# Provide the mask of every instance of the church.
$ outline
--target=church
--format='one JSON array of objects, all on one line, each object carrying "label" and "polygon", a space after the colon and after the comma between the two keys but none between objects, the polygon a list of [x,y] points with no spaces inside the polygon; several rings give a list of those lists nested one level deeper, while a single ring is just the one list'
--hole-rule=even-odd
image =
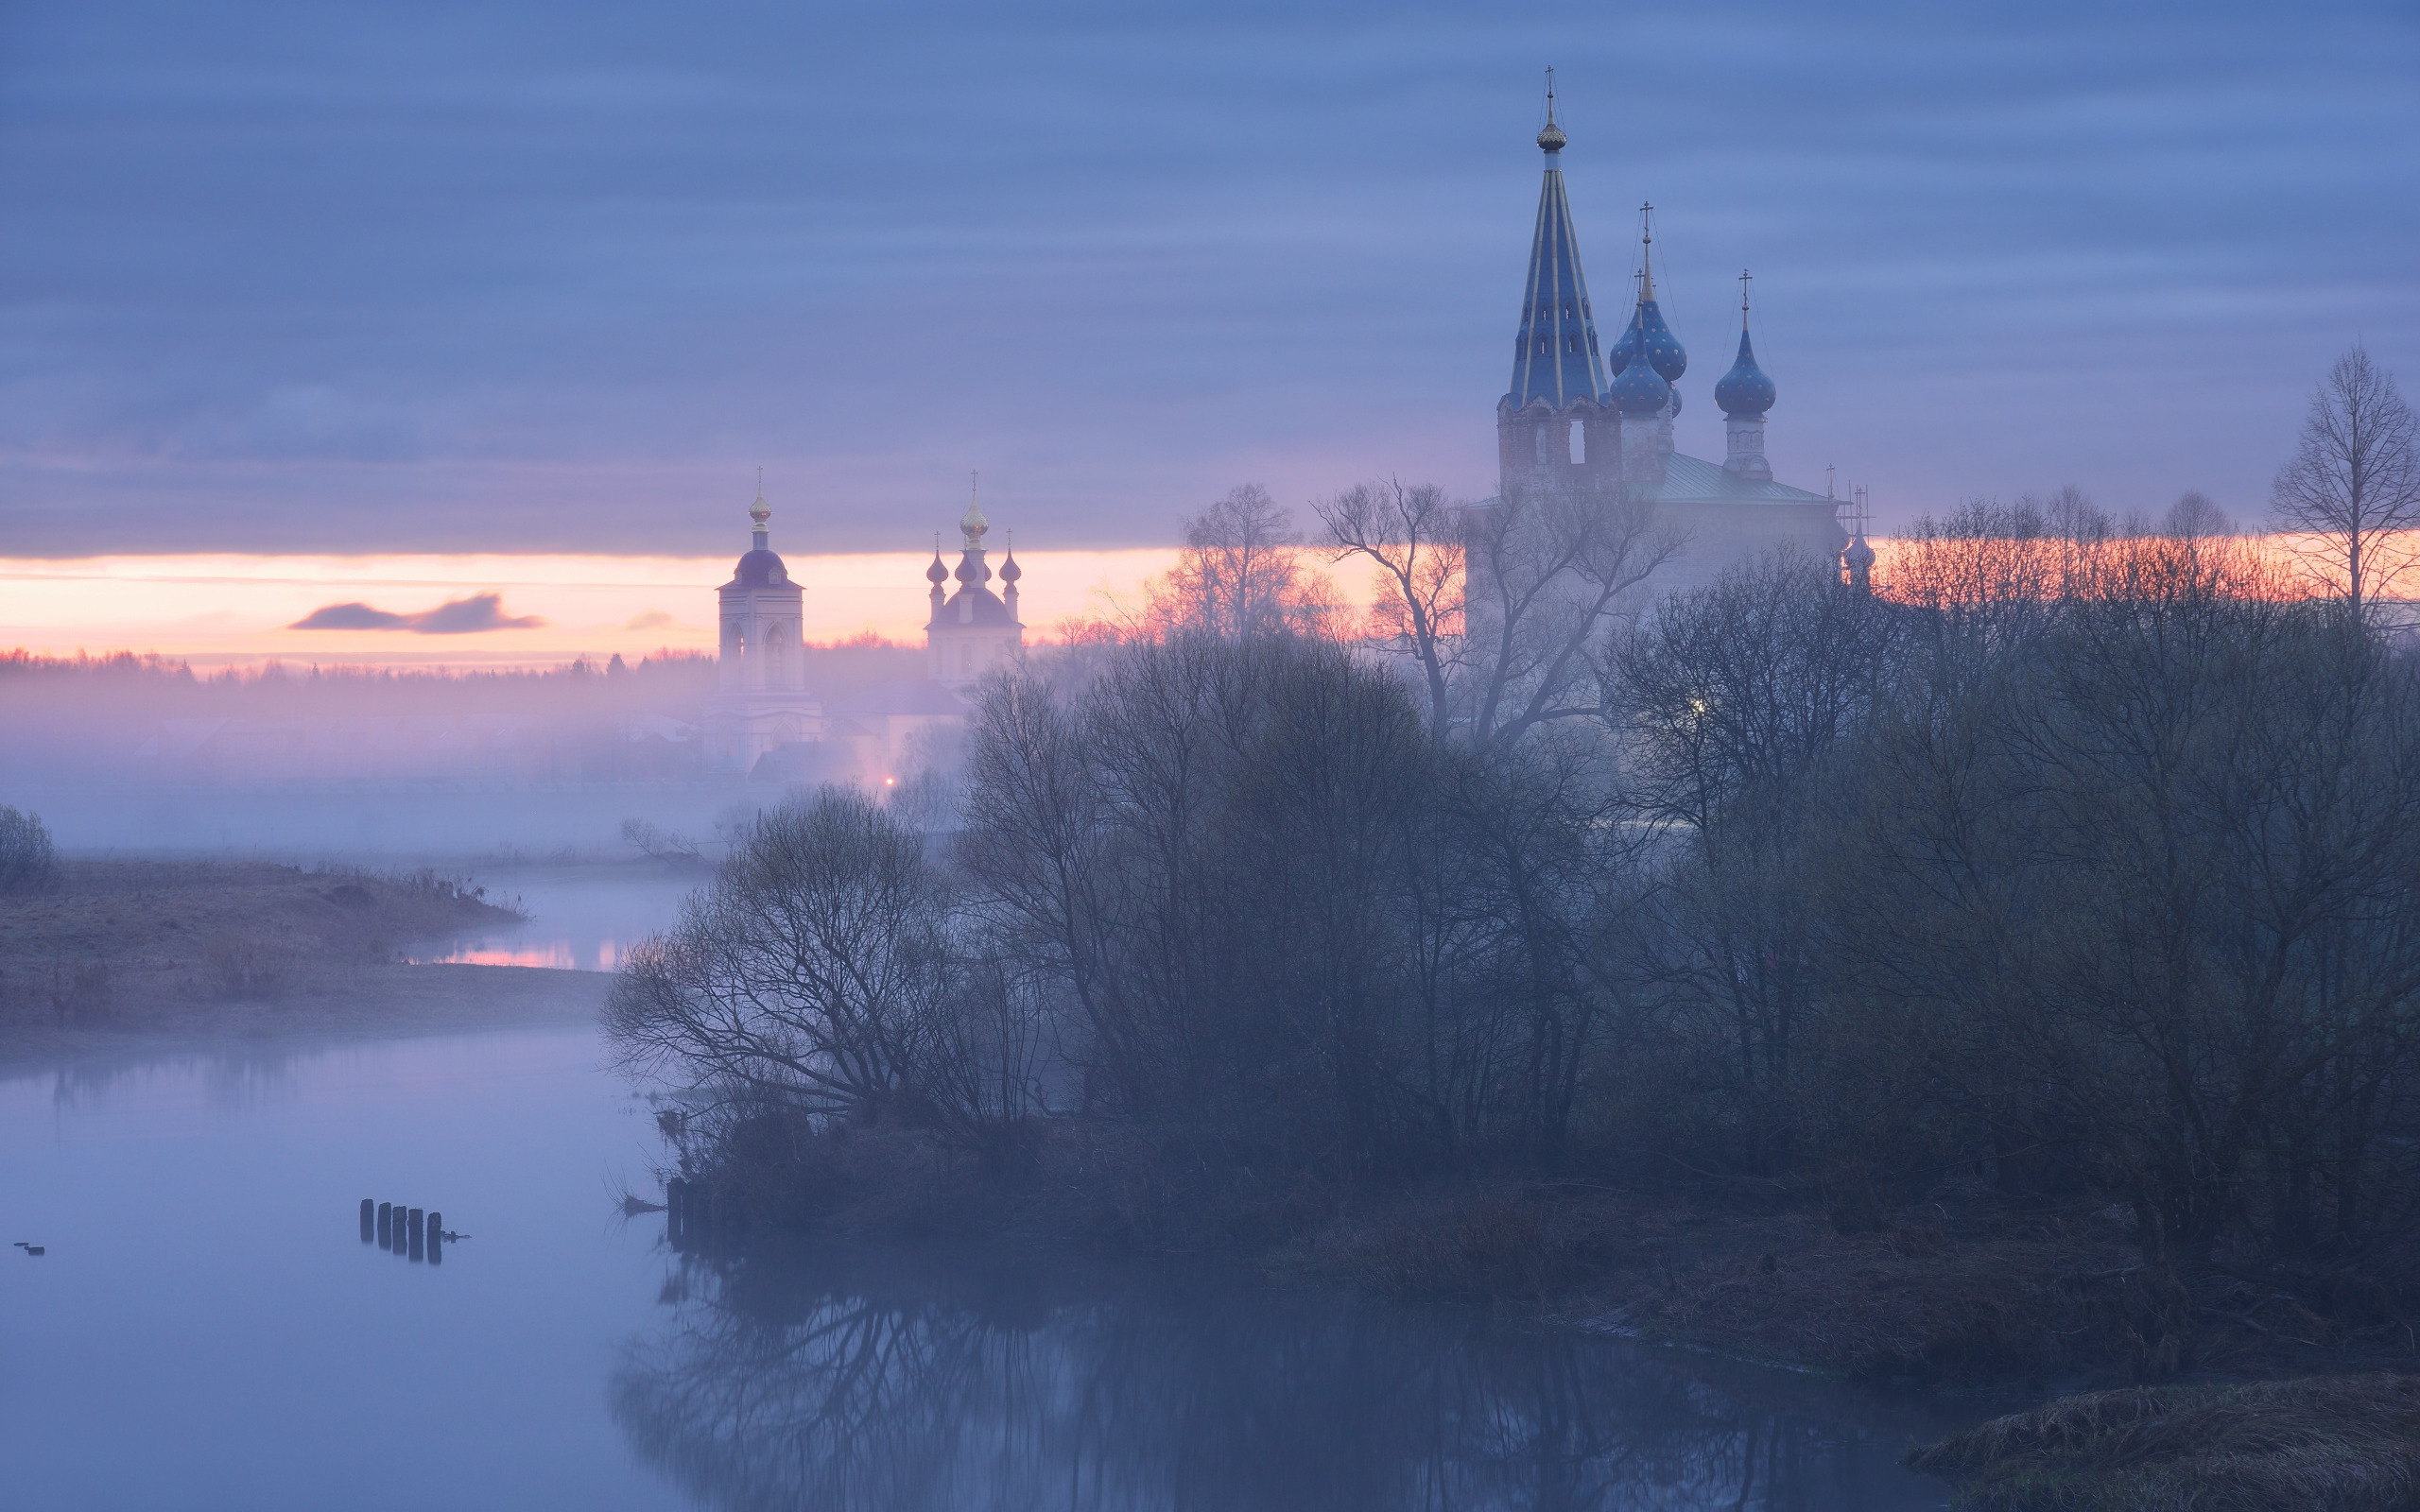
[{"label": "church", "polygon": [[963,550],[954,573],[942,560],[939,546],[925,574],[930,590],[923,679],[885,679],[826,706],[808,694],[803,637],[804,593],[769,543],[770,507],[760,493],[751,507],[752,543],[717,593],[719,633],[717,689],[703,726],[705,756],[717,769],[804,781],[853,776],[877,782],[917,764],[921,750],[952,736],[965,723],[969,692],[986,674],[1012,660],[1024,646],[1018,602],[1022,570],[1010,548],[995,574],[988,559],[989,523],[973,493],[959,525]]},{"label": "church", "polygon": [[[1685,541],[1646,585],[1655,593],[1704,584],[1733,561],[1785,544],[1845,565],[1860,585],[1874,552],[1841,527],[1838,500],[1775,480],[1765,451],[1765,428],[1778,391],[1754,354],[1743,273],[1740,333],[1734,364],[1713,386],[1712,400],[1724,415],[1725,455],[1720,463],[1678,453],[1672,438],[1688,355],[1661,311],[1654,280],[1651,225],[1643,219],[1637,285],[1627,326],[1608,351],[1601,348],[1561,163],[1568,138],[1556,121],[1549,91],[1547,124],[1535,139],[1546,160],[1509,387],[1495,405],[1500,493],[1491,503],[1553,498],[1609,509],[1644,499]],[[945,564],[938,541],[929,567],[924,678],[883,681],[827,710],[806,691],[801,590],[769,544],[769,508],[761,494],[752,507],[752,543],[719,593],[719,687],[705,727],[707,753],[724,770],[789,769],[813,751],[821,767],[877,780],[914,760],[919,744],[950,737],[964,722],[970,690],[989,672],[1014,660],[1024,644],[1017,595],[1022,571],[1010,549],[994,574],[986,542],[990,525],[971,490],[956,568]]]},{"label": "church", "polygon": [[1754,355],[1743,292],[1741,329],[1736,362],[1713,387],[1713,399],[1725,417],[1726,455],[1720,463],[1678,454],[1672,438],[1688,356],[1660,310],[1653,276],[1651,227],[1643,222],[1636,292],[1627,327],[1609,351],[1601,351],[1560,160],[1568,137],[1555,121],[1550,92],[1547,123],[1535,139],[1545,157],[1543,182],[1515,342],[1511,386],[1496,405],[1500,501],[1561,496],[1611,508],[1626,499],[1652,501],[1658,520],[1677,527],[1686,538],[1680,554],[1649,580],[1653,592],[1700,586],[1741,558],[1789,543],[1836,562],[1851,541],[1839,524],[1837,500],[1774,480],[1765,451],[1765,427],[1778,391]]}]

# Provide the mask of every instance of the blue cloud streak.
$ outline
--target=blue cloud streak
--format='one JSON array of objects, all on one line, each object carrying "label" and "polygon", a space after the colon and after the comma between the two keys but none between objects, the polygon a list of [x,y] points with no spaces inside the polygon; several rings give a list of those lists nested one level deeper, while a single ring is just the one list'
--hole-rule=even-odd
[{"label": "blue cloud streak", "polygon": [[1720,454],[1709,385],[1734,330],[1731,276],[1757,269],[1759,352],[1783,389],[1772,440],[1783,474],[1806,483],[1828,462],[1873,485],[1884,517],[2073,478],[2122,508],[2199,488],[2250,516],[2325,362],[2355,335],[2420,380],[2420,315],[2408,256],[2420,202],[2411,78],[2420,39],[2405,8],[2348,4],[2285,21],[2273,7],[1736,6],[1509,24],[1501,8],[678,8],[655,5],[364,6],[26,0],[0,25],[0,512],[12,549],[718,549],[766,463],[788,547],[894,547],[949,521],[964,468],[983,467],[993,515],[1038,544],[1156,542],[1184,510],[1246,477],[1296,500],[1388,469],[1483,493],[1535,188],[1535,66],[1560,66],[1572,193],[1599,291],[1620,289],[1634,204],[1659,204],[1659,287],[1695,362],[1684,446]]}]

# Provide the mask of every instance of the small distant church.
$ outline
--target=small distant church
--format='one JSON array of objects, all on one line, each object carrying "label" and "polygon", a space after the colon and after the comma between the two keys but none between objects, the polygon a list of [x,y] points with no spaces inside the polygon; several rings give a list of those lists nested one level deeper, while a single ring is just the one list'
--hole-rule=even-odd
[{"label": "small distant church", "polygon": [[[930,617],[926,627],[927,679],[957,690],[968,688],[989,672],[1011,661],[1023,644],[1023,627],[1018,615],[1018,584],[1023,574],[1010,548],[997,574],[1003,591],[994,594],[987,585],[994,576],[986,561],[987,521],[970,489],[970,505],[960,523],[962,556],[954,573],[944,566],[938,544],[925,575],[930,586]],[[954,576],[959,587],[945,597],[944,584]]]},{"label": "small distant church", "polygon": [[752,542],[717,595],[719,631],[717,687],[701,730],[707,759],[717,769],[797,781],[819,781],[850,774],[877,782],[916,763],[919,747],[951,736],[966,720],[971,691],[986,674],[1012,661],[1024,645],[1017,601],[1022,570],[1010,549],[994,574],[984,541],[991,527],[973,495],[959,524],[963,551],[953,573],[937,549],[926,575],[930,587],[924,678],[879,680],[826,706],[808,691],[803,631],[804,593],[769,542],[769,510],[761,488],[751,508]]},{"label": "small distant church", "polygon": [[1650,579],[1650,588],[1664,592],[1703,584],[1738,558],[1790,541],[1835,562],[1853,542],[1838,522],[1838,500],[1776,481],[1765,453],[1765,426],[1778,391],[1753,353],[1743,275],[1741,331],[1736,361],[1712,390],[1725,418],[1726,454],[1720,464],[1679,454],[1672,439],[1688,356],[1660,311],[1652,267],[1652,230],[1643,212],[1637,291],[1627,327],[1608,352],[1601,348],[1560,163],[1567,137],[1556,121],[1549,89],[1547,124],[1535,139],[1546,163],[1509,390],[1497,404],[1500,500],[1515,501],[1559,495],[1612,507],[1627,499],[1651,499],[1658,517],[1683,528],[1688,540],[1680,556]]}]

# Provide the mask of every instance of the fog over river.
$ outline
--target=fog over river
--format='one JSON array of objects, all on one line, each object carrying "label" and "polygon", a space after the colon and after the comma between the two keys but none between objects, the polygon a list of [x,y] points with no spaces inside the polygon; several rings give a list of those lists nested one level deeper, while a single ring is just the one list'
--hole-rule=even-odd
[{"label": "fog over river", "polygon": [[[1943,1489],[1896,1467],[1904,1446],[1945,1419],[1823,1382],[1445,1311],[1405,1310],[1318,1292],[1272,1294],[1224,1274],[805,1243],[720,1266],[668,1247],[661,1214],[621,1215],[617,1188],[655,1194],[652,1112],[609,1070],[594,1030],[571,1026],[345,1041],[258,1041],[210,1053],[11,1067],[0,1083],[0,1241],[41,1244],[43,1256],[0,1249],[0,1503],[59,1508],[1794,1508],[1821,1512],[1942,1506]],[[538,914],[531,934],[591,954],[666,901],[599,901],[577,919],[578,886],[523,876]],[[461,1239],[432,1267],[363,1242],[356,1225],[362,1196],[438,1210]]]}]

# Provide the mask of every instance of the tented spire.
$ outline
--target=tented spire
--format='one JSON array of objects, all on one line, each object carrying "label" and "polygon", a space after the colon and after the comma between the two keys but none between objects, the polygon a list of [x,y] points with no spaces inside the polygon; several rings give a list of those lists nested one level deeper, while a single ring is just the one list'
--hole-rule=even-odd
[{"label": "tented spire", "polygon": [[1559,411],[1582,397],[1597,399],[1605,386],[1577,241],[1559,161],[1567,137],[1554,120],[1550,79],[1547,124],[1537,139],[1545,156],[1544,177],[1508,403],[1516,409],[1541,398]]}]

